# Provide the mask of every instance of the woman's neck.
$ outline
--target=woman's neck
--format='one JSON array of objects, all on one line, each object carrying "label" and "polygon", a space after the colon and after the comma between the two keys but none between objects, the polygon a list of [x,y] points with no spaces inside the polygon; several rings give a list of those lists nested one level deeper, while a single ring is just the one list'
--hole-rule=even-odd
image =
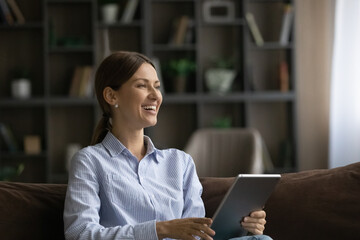
[{"label": "woman's neck", "polygon": [[144,131],[143,129],[134,131],[133,130],[129,130],[113,128],[111,132],[139,161],[145,156],[146,152],[146,147],[144,143]]}]

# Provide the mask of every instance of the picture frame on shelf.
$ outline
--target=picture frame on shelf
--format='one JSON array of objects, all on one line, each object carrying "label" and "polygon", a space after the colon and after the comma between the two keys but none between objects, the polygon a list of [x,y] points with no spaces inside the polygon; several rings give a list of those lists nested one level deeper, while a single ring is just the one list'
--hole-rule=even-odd
[{"label": "picture frame on shelf", "polygon": [[223,0],[208,0],[203,3],[203,17],[205,22],[208,23],[228,23],[234,21],[235,17],[235,8],[234,3],[233,1]]}]

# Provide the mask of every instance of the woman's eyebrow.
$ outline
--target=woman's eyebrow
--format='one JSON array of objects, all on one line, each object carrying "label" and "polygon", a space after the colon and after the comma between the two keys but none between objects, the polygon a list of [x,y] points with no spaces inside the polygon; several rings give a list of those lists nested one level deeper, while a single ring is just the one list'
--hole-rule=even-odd
[{"label": "woman's eyebrow", "polygon": [[[150,82],[150,80],[145,78],[137,78],[133,80],[134,82],[139,81],[143,81]],[[155,83],[157,83],[161,81],[157,79],[156,81],[155,79]]]}]

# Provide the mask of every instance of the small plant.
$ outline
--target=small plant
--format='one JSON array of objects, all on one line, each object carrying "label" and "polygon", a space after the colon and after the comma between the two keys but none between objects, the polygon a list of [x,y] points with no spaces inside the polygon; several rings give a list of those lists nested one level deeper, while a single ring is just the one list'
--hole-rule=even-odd
[{"label": "small plant", "polygon": [[196,67],[196,65],[194,61],[189,59],[184,58],[180,58],[182,59],[171,60],[168,65],[167,67],[169,75],[175,77],[179,77],[177,76],[183,77],[187,77],[195,71]]},{"label": "small plant", "polygon": [[213,60],[213,64],[215,68],[228,69],[233,69],[234,67],[234,63],[232,59],[228,58],[214,58]]},{"label": "small plant", "polygon": [[20,164],[16,167],[18,168],[7,166],[6,166],[1,169],[0,170],[0,180],[3,181],[11,181],[13,178],[21,175],[25,167],[23,163]]},{"label": "small plant", "polygon": [[11,72],[12,78],[15,79],[25,78],[28,79],[30,78],[30,74],[28,69],[26,68],[21,68],[20,67],[13,69]]}]

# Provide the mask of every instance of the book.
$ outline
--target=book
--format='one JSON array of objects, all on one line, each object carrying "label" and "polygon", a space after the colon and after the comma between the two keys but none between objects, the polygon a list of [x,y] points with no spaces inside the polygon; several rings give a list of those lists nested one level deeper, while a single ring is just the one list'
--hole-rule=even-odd
[{"label": "book", "polygon": [[81,80],[83,72],[82,66],[76,66],[73,72],[70,88],[69,92],[69,96],[74,97],[78,97],[79,90],[80,88]]},{"label": "book", "polygon": [[78,94],[79,97],[90,97],[92,88],[91,89],[92,83],[91,85],[93,73],[93,67],[91,66],[83,66],[82,69],[82,75],[79,89]]},{"label": "book", "polygon": [[289,43],[290,36],[292,24],[293,24],[294,13],[293,8],[291,4],[286,4],[284,7],[284,13],[282,21],[282,25],[280,33],[279,41],[281,45],[285,45]]},{"label": "book", "polygon": [[8,150],[11,152],[15,152],[19,151],[19,146],[10,128],[6,125],[2,123],[0,123],[0,134],[2,137],[4,141],[7,146]]},{"label": "book", "polygon": [[259,29],[256,22],[254,17],[252,13],[248,12],[247,12],[245,17],[249,27],[250,31],[257,46],[261,46],[264,45],[264,41]]},{"label": "book", "polygon": [[69,91],[69,95],[72,97],[89,97],[92,95],[93,89],[92,90],[93,83],[92,85],[93,79],[93,67],[89,65],[84,65],[86,66],[76,66],[74,70],[71,82]]},{"label": "book", "polygon": [[185,43],[186,33],[188,28],[191,23],[189,25],[190,20],[188,16],[184,15],[180,17],[175,19],[173,25],[174,31],[173,29],[173,34],[170,40],[170,44],[176,45],[179,46],[184,44]]},{"label": "book", "polygon": [[15,0],[7,0],[7,2],[13,13],[16,19],[16,22],[20,24],[24,24],[25,23],[25,19],[24,16],[17,3]]},{"label": "book", "polygon": [[192,43],[194,42],[195,30],[195,23],[194,19],[189,19],[188,21],[188,25],[185,33],[184,42],[186,44]]},{"label": "book", "polygon": [[139,0],[128,0],[126,5],[121,19],[123,23],[127,23],[131,22],[134,18],[135,13],[139,2]]},{"label": "book", "polygon": [[279,75],[280,91],[283,92],[287,92],[289,89],[289,76],[288,65],[286,61],[281,61],[279,65]]},{"label": "book", "polygon": [[14,19],[7,3],[6,0],[0,0],[0,9],[2,10],[2,14],[6,23],[10,25],[13,25],[14,23]]}]

